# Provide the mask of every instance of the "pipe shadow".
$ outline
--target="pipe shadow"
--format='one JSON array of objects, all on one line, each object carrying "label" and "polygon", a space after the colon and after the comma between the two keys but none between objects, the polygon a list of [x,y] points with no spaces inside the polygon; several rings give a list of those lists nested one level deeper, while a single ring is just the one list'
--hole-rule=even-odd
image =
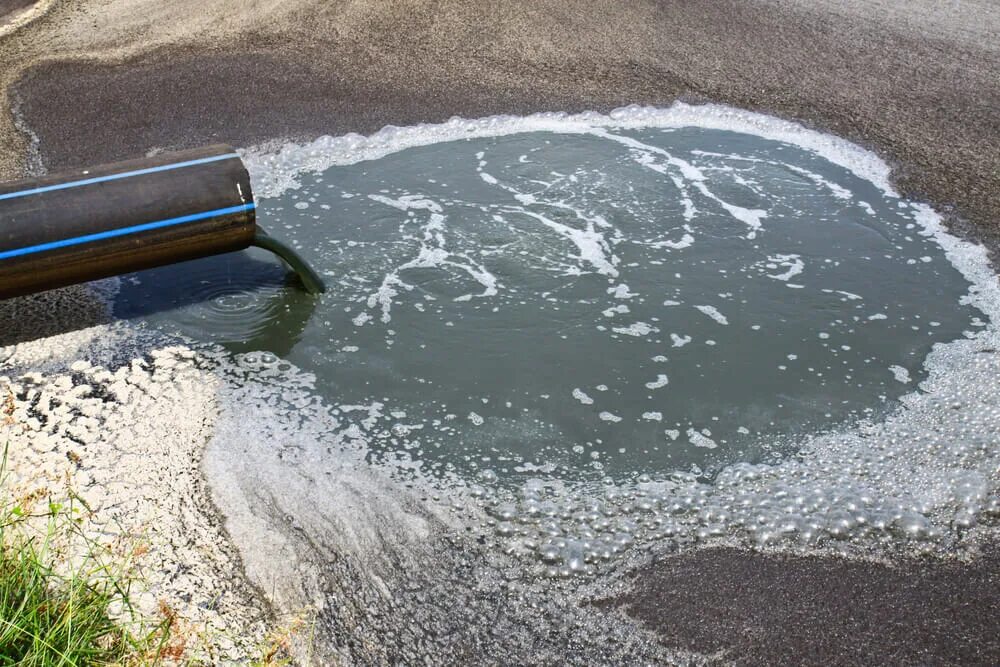
[{"label": "pipe shadow", "polygon": [[110,281],[104,280],[91,283],[66,287],[30,295],[0,300],[0,347],[12,346],[25,342],[77,331],[108,323],[113,319],[109,305],[109,299],[114,291]]},{"label": "pipe shadow", "polygon": [[116,290],[114,280],[101,281],[0,301],[0,347],[76,331],[118,320],[127,320],[201,341],[217,343],[234,352],[265,350],[285,357],[299,341],[315,310],[319,299],[304,292],[298,278],[282,263],[269,256],[261,259],[245,251],[184,262],[120,276]]}]

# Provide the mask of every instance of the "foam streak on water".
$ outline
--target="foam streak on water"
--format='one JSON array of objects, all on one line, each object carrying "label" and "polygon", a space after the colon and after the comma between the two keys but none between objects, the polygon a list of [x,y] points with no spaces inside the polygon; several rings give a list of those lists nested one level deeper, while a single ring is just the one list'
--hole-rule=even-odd
[{"label": "foam streak on water", "polygon": [[[367,298],[369,309],[378,305],[382,312],[381,321],[386,324],[391,321],[390,311],[393,298],[398,294],[397,287],[412,291],[413,287],[401,279],[400,273],[409,269],[428,268],[450,268],[460,270],[481,285],[484,291],[477,296],[486,297],[497,294],[497,278],[485,268],[467,257],[452,253],[446,248],[445,231],[446,216],[442,214],[442,207],[434,201],[416,196],[404,196],[394,200],[380,195],[368,195],[371,199],[403,211],[424,210],[429,212],[428,221],[421,228],[421,244],[416,257],[398,266],[391,272],[385,275],[377,292]],[[454,298],[458,301],[468,301],[475,295],[465,294]]]},{"label": "foam streak on water", "polygon": [[[602,130],[594,129],[594,135],[623,144],[634,151],[636,162],[659,173],[668,174],[666,166],[657,163],[654,156],[659,155],[666,159],[668,165],[678,170],[683,181],[679,179],[674,180],[686,201],[690,201],[687,195],[687,189],[690,184],[706,197],[716,202],[733,217],[747,225],[750,230],[747,234],[747,239],[753,239],[761,228],[761,220],[767,216],[766,211],[759,209],[750,209],[727,202],[715,195],[705,184],[705,176],[702,171],[689,162],[675,157],[663,149],[626,137]],[[685,213],[685,217],[695,215],[697,208]]]}]

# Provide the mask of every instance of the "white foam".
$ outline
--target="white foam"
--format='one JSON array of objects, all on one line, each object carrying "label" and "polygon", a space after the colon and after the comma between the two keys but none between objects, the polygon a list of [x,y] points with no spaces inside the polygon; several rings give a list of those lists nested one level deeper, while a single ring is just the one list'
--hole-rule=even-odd
[{"label": "white foam", "polygon": [[[751,229],[746,238],[753,239],[762,226],[761,220],[767,216],[767,212],[759,209],[748,209],[725,201],[713,193],[707,186],[703,172],[691,163],[674,156],[664,149],[650,145],[630,137],[615,134],[599,128],[593,128],[591,134],[626,146],[634,151],[636,162],[661,174],[669,175],[667,167],[657,162],[654,156],[665,158],[667,164],[678,170],[679,174],[687,183],[683,186],[676,180],[683,195],[687,190],[686,185],[690,184],[706,197],[716,202],[733,217],[747,225]],[[690,209],[685,202],[685,219],[691,219],[687,216]]]},{"label": "white foam", "polygon": [[635,295],[630,290],[627,284],[621,283],[612,288],[608,288],[607,292],[617,299],[632,299]]},{"label": "white foam", "polygon": [[684,335],[684,336],[675,333],[671,333],[670,335],[673,345],[671,346],[678,348],[682,347],[686,345],[692,341],[692,337]]},{"label": "white foam", "polygon": [[651,242],[648,245],[655,248],[663,248],[677,250],[687,248],[693,245],[695,240],[694,236],[688,233],[684,233],[680,241],[672,241],[668,240]]},{"label": "white foam", "polygon": [[696,305],[695,308],[721,325],[728,325],[728,320],[716,307],[709,305]]},{"label": "white foam", "polygon": [[614,327],[613,332],[634,337],[642,337],[659,330],[645,322],[636,322],[626,327]]},{"label": "white foam", "polygon": [[604,235],[590,224],[584,229],[578,229],[556,221],[549,217],[532,210],[522,209],[517,212],[536,220],[574,244],[578,250],[580,260],[592,266],[601,274],[611,277],[618,277],[618,271],[615,266],[616,260]]},{"label": "white foam", "polygon": [[368,137],[352,134],[337,137],[323,136],[307,144],[286,144],[277,153],[266,149],[249,149],[241,152],[253,178],[255,195],[259,198],[276,197],[286,190],[301,187],[297,177],[303,173],[323,171],[335,165],[347,165],[379,158],[409,148],[462,139],[504,136],[528,132],[595,134],[606,129],[626,129],[695,127],[744,133],[770,140],[794,144],[848,170],[855,175],[870,182],[890,196],[897,196],[890,183],[888,165],[874,154],[839,137],[807,129],[797,123],[721,105],[690,105],[678,102],[668,108],[631,106],[617,109],[608,114],[588,112],[578,114],[542,113],[526,116],[495,116],[471,120],[456,117],[442,124],[424,124],[403,128],[389,126]]},{"label": "white foam", "polygon": [[823,293],[838,294],[844,297],[850,301],[863,300],[863,297],[857,294],[842,290],[837,290],[823,289]]},{"label": "white foam", "polygon": [[799,254],[777,254],[768,257],[768,261],[778,266],[786,266],[787,270],[779,274],[768,274],[768,277],[780,281],[788,281],[793,277],[802,273],[805,267],[804,263]]},{"label": "white foam", "polygon": [[649,382],[645,383],[646,388],[653,390],[658,389],[664,387],[669,383],[668,376],[664,374],[658,374],[656,380]]},{"label": "white foam", "polygon": [[889,370],[897,381],[904,384],[908,384],[912,381],[908,370],[902,366],[896,365],[891,365]]},{"label": "white foam", "polygon": [[792,165],[785,164],[784,167],[797,173],[804,175],[818,185],[822,185],[829,189],[835,197],[844,200],[851,200],[853,197],[850,191],[818,174],[806,169]]},{"label": "white foam", "polygon": [[428,211],[428,219],[421,229],[422,235],[416,257],[400,265],[385,275],[379,287],[367,298],[367,307],[381,309],[381,322],[386,323],[391,322],[391,307],[399,289],[412,290],[412,286],[402,279],[401,274],[409,269],[432,268],[455,268],[467,275],[483,288],[479,294],[467,294],[456,297],[455,301],[467,301],[475,297],[489,297],[498,293],[498,279],[481,264],[475,263],[465,255],[456,255],[447,250],[446,231],[446,217],[440,204],[428,198],[418,195],[405,195],[394,199],[383,195],[368,195],[369,199],[405,212],[416,211]]},{"label": "white foam", "polygon": [[718,446],[716,442],[707,435],[693,428],[689,428],[686,433],[691,444],[699,448],[714,449]]},{"label": "white foam", "polygon": [[620,304],[604,310],[602,313],[605,317],[613,317],[620,314],[627,314],[631,311],[628,306],[624,304]]},{"label": "white foam", "polygon": [[[578,248],[578,260],[594,267],[599,273],[612,277],[617,277],[618,272],[615,266],[618,262],[604,233],[598,229],[614,229],[603,217],[589,215],[580,209],[566,202],[556,201],[540,201],[535,195],[524,193],[488,174],[480,173],[481,178],[486,182],[496,186],[511,194],[524,206],[538,205],[570,212],[584,223],[584,229],[579,229],[552,219],[547,215],[521,207],[509,207],[508,212],[533,218],[571,242]],[[497,217],[502,220],[502,216]]]}]

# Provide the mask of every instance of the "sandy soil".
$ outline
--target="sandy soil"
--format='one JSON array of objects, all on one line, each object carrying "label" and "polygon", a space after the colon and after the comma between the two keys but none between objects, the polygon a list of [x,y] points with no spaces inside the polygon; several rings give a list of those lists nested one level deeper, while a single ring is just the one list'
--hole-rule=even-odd
[{"label": "sandy soil", "polygon": [[[682,1],[524,0],[500,4],[456,0],[399,2],[376,0],[323,1],[92,0],[54,3],[48,13],[0,37],[0,175],[12,177],[30,170],[61,168],[216,140],[244,146],[278,138],[297,139],[463,116],[550,110],[605,109],[631,103],[667,105],[675,99],[708,100],[769,112],[845,136],[885,156],[903,193],[933,201],[955,228],[994,244],[1000,230],[1000,10],[994,2],[741,0]],[[727,648],[753,662],[931,662],[998,663],[995,620],[999,572],[990,556],[968,564],[903,563],[894,568],[859,566],[828,558],[792,562],[781,557],[709,550],[660,562],[643,573],[642,584],[613,602],[658,632],[664,644],[703,653]],[[920,578],[932,582],[919,596],[898,591]],[[774,635],[772,624],[789,624],[787,638]],[[179,434],[192,443],[205,434]]]},{"label": "sandy soil", "polygon": [[0,0],[0,38],[17,30],[39,16],[43,14],[52,0]]},{"label": "sandy soil", "polygon": [[770,0],[773,5],[780,9],[790,7],[820,10],[845,19],[854,19],[889,26],[895,31],[923,38],[959,43],[975,49],[1000,51],[1000,6],[992,0],[953,0],[949,2],[941,2],[937,0],[910,0],[903,2],[890,0]]}]

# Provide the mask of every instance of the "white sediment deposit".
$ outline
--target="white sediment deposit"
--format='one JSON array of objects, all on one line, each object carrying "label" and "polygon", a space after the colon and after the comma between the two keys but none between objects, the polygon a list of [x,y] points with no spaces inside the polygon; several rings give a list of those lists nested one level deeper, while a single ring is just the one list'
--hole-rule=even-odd
[{"label": "white sediment deposit", "polygon": [[[329,409],[312,395],[311,378],[269,354],[228,355],[210,348],[193,349],[118,321],[0,348],[0,442],[8,447],[6,490],[14,498],[32,498],[78,508],[86,535],[137,566],[130,600],[151,626],[168,614],[175,617],[172,645],[183,647],[185,657],[211,663],[243,663],[262,653],[270,635],[287,627],[306,627],[291,641],[306,642],[316,615],[316,567],[330,557],[305,552],[284,531],[339,535],[338,544],[346,553],[367,555],[367,579],[379,577],[380,545],[388,539],[401,555],[408,540],[427,540],[431,524],[447,526],[365,465],[364,433],[342,428]],[[54,308],[100,316],[116,282],[108,281],[0,304],[0,314],[45,322]],[[320,506],[308,494],[275,492],[276,488],[302,489],[303,471],[287,464],[310,462]],[[363,410],[374,421],[382,416],[377,406],[340,406],[342,411]],[[221,497],[229,509],[226,531],[213,503]],[[287,525],[269,526],[254,515],[289,517]],[[268,486],[257,483],[261,466],[286,479],[270,476]],[[254,546],[244,561],[230,540]],[[315,514],[316,507],[337,506],[337,514]],[[266,599],[249,582],[266,582]],[[215,485],[211,491],[204,482],[206,470]],[[300,658],[313,649],[298,647]]]},{"label": "white sediment deposit", "polygon": [[[203,447],[218,412],[219,378],[201,364],[192,349],[178,346],[145,348],[128,327],[110,324],[16,345],[0,357],[0,391],[7,407],[0,438],[8,447],[7,491],[17,497],[31,496],[80,510],[85,533],[121,556],[122,561],[134,558],[138,574],[131,601],[154,623],[168,607],[177,617],[173,640],[186,642],[191,656],[214,662],[247,657],[264,638],[266,606],[256,599],[238,576],[239,561],[214,514],[199,466]],[[102,298],[86,288],[73,288],[52,304],[72,308],[70,301]]]}]

